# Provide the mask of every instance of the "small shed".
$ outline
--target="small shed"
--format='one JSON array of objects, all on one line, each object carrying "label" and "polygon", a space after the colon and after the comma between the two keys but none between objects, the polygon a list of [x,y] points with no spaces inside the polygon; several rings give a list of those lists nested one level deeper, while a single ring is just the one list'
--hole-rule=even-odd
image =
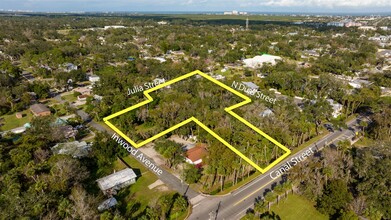
[{"label": "small shed", "polygon": [[98,210],[101,211],[103,211],[115,206],[115,204],[116,206],[118,202],[117,201],[114,197],[112,197],[104,201],[98,206]]}]

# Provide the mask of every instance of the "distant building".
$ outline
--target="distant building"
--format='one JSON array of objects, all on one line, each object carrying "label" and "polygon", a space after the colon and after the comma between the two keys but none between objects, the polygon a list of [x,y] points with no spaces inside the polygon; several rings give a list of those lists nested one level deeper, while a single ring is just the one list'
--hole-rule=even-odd
[{"label": "distant building", "polygon": [[65,71],[67,72],[71,72],[71,71],[79,69],[78,68],[78,66],[71,63],[65,63],[63,66]]},{"label": "distant building", "polygon": [[106,30],[109,29],[113,29],[126,28],[125,26],[119,25],[111,25],[109,26],[104,26],[105,31]]},{"label": "distant building", "polygon": [[197,144],[196,146],[186,151],[186,156],[185,161],[190,164],[196,165],[200,165],[202,163],[202,159],[207,153],[205,144]]},{"label": "distant building", "polygon": [[281,57],[277,56],[270,55],[266,54],[261,55],[263,56],[256,56],[252,58],[242,60],[244,61],[245,67],[254,68],[262,67],[263,64],[268,63],[272,65],[275,65],[277,61],[278,60],[282,60]]},{"label": "distant building", "polygon": [[360,26],[362,27],[358,27],[358,29],[366,31],[369,30],[376,30],[376,27],[372,26]]},{"label": "distant building", "polygon": [[57,144],[51,148],[53,154],[61,154],[70,155],[74,158],[80,158],[88,156],[89,153],[91,149],[91,146],[84,141],[81,142],[75,141],[74,142],[60,143]]},{"label": "distant building", "polygon": [[33,114],[34,116],[38,117],[43,116],[47,116],[51,114],[50,109],[45,106],[46,105],[40,104],[35,104],[31,106],[30,105],[30,110]]},{"label": "distant building", "polygon": [[156,22],[160,25],[165,25],[169,23],[166,21],[158,21],[160,22]]},{"label": "distant building", "polygon": [[130,185],[136,182],[136,180],[137,176],[132,169],[128,168],[122,170],[109,175],[105,177],[101,178],[97,180],[98,185],[104,194],[115,194],[117,190],[118,190],[125,187]]},{"label": "distant building", "polygon": [[362,24],[358,22],[348,21],[350,22],[346,22],[345,25],[345,27],[358,27],[362,26]]},{"label": "distant building", "polygon": [[337,22],[333,21],[335,22],[328,22],[327,25],[328,26],[343,27],[344,25],[344,23],[342,22]]},{"label": "distant building", "polygon": [[88,78],[90,82],[95,83],[100,81],[100,77],[96,75],[90,75],[92,76],[88,76],[90,77]]},{"label": "distant building", "polygon": [[369,37],[368,40],[376,41],[381,42],[388,42],[391,38],[391,36],[387,35],[389,36],[380,35],[380,36]]},{"label": "distant building", "polygon": [[245,12],[240,12],[236,10],[232,10],[234,11],[227,11],[222,14],[227,15],[246,15],[249,13]]},{"label": "distant building", "polygon": [[262,117],[268,117],[274,115],[273,111],[271,109],[267,108],[267,109],[260,113],[259,116]]},{"label": "distant building", "polygon": [[225,76],[219,74],[217,75],[212,76],[214,79],[219,80],[225,79]]},{"label": "distant building", "polygon": [[303,53],[308,56],[318,57],[321,55],[315,50],[304,50]]}]

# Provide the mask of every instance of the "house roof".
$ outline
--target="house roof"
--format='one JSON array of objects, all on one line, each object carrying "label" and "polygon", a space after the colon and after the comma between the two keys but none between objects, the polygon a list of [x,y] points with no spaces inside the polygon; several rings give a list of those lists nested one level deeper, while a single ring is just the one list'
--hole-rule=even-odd
[{"label": "house roof", "polygon": [[256,56],[252,58],[246,59],[243,60],[243,61],[245,64],[245,66],[253,68],[259,66],[259,67],[262,66],[263,63],[271,63],[273,66],[276,62],[276,60],[281,60],[281,57],[277,56],[275,56],[267,54],[264,54],[260,56]]},{"label": "house roof", "polygon": [[90,146],[84,141],[80,142],[76,141],[72,142],[64,143],[59,143],[52,147],[51,149],[54,155],[55,154],[64,154],[71,155],[77,158],[83,157],[88,155],[89,154]]},{"label": "house roof", "polygon": [[98,210],[102,211],[110,208],[118,204],[117,200],[113,197],[110,198],[104,201],[98,206]]},{"label": "house roof", "polygon": [[40,114],[40,113],[49,111],[51,110],[44,105],[42,104],[35,104],[31,106],[30,105],[30,110],[35,114]]},{"label": "house roof", "polygon": [[203,156],[205,156],[207,152],[205,148],[207,146],[204,144],[197,144],[196,146],[190,149],[186,152],[186,157],[193,162],[197,161],[198,160],[202,159]]},{"label": "house roof", "polygon": [[130,180],[135,179],[137,176],[132,169],[128,168],[122,170],[109,175],[104,177],[97,180],[99,187],[104,191],[112,188],[116,186],[126,182]]},{"label": "house roof", "polygon": [[260,87],[255,84],[256,83],[250,82],[242,82],[242,84],[243,84],[249,88],[252,89],[257,89]]}]

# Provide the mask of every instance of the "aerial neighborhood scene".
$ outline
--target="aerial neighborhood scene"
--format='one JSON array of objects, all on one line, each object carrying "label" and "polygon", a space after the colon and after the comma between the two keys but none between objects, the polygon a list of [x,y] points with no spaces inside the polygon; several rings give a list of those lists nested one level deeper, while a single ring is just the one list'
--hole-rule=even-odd
[{"label": "aerial neighborhood scene", "polygon": [[94,0],[44,1],[36,0],[0,1],[0,219],[161,220],[251,220],[260,219],[305,220],[391,220],[391,1],[322,0],[316,1],[252,0],[156,1]]}]

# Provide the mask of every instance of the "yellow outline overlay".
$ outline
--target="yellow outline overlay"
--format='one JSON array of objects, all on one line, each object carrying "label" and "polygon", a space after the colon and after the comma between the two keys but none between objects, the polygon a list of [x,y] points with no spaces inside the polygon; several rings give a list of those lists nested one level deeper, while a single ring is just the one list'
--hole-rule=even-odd
[{"label": "yellow outline overlay", "polygon": [[[144,101],[132,106],[106,117],[103,119],[106,124],[116,132],[123,138],[136,148],[138,148],[188,123],[193,121],[218,140],[238,155],[255,168],[263,174],[281,161],[288,156],[291,152],[288,148],[284,146],[274,139],[266,134],[262,131],[232,111],[236,108],[240,107],[249,103],[251,103],[251,99],[232,88],[226,85],[206,74],[198,70],[197,70],[166,82],[143,92],[147,100]],[[283,155],[264,168],[260,167],[239,151],[197,119],[195,117],[191,117],[188,119],[160,133],[137,144],[133,141],[110,122],[109,120],[132,110],[136,109],[153,101],[153,98],[148,94],[152,92],[190,77],[195,75],[197,74],[203,77],[236,95],[244,99],[244,101],[229,107],[225,108],[225,111],[264,137],[285,151]]]}]

